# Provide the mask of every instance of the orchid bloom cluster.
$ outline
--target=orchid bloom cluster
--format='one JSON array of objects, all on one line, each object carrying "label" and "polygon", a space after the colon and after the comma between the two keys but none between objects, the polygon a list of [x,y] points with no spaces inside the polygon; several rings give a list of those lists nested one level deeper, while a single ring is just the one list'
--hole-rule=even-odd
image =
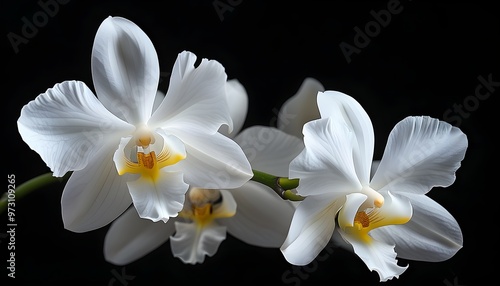
[{"label": "orchid bloom cluster", "polygon": [[120,266],[139,259],[166,242],[170,243],[173,255],[188,264],[202,263],[207,256],[213,256],[228,234],[253,246],[279,248],[288,262],[294,265],[305,265],[313,261],[331,240],[357,254],[370,270],[378,273],[382,282],[399,276],[409,267],[398,265],[397,257],[423,261],[441,261],[451,258],[462,246],[462,231],[451,214],[426,194],[434,187],[446,187],[451,185],[467,149],[467,138],[458,128],[437,119],[425,116],[410,116],[397,123],[391,132],[382,159],[374,161],[374,130],[369,116],[355,98],[340,92],[327,90],[316,80],[307,77],[295,95],[282,106],[280,114],[294,114],[290,120],[278,120],[278,126],[252,126],[242,130],[247,112],[248,98],[245,88],[237,79],[228,79],[222,64],[214,60],[203,59],[196,67],[197,57],[189,51],[179,53],[173,67],[167,92],[158,91],[159,63],[154,46],[146,34],[132,22],[120,17],[107,17],[98,29],[92,50],[91,65],[95,93],[82,81],[65,81],[50,88],[23,107],[18,122],[19,133],[28,146],[39,154],[56,178],[71,172],[62,194],[62,216],[65,229],[76,232],[86,232],[110,225],[104,243],[105,260]]}]

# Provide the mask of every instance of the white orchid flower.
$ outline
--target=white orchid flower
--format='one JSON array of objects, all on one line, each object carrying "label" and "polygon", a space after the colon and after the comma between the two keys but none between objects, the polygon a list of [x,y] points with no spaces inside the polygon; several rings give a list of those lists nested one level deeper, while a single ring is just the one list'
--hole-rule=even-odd
[{"label": "white orchid flower", "polygon": [[[137,260],[169,241],[173,255],[188,264],[204,263],[205,257],[215,255],[220,244],[226,237],[227,233],[244,242],[254,246],[279,248],[285,239],[294,211],[294,207],[291,202],[282,199],[269,188],[257,182],[249,181],[241,187],[229,190],[223,189],[204,189],[192,187],[187,193],[184,208],[177,217],[171,219],[165,224],[160,224],[139,218],[132,208],[112,223],[105,238],[104,253],[106,260],[117,265],[124,265]],[[271,127],[253,126],[238,133],[234,139],[242,148],[254,168],[281,176],[287,176],[290,161],[299,154],[303,147],[301,140]],[[239,129],[243,126],[247,108],[246,92],[239,82],[231,80],[228,91],[231,113],[235,122],[240,122]],[[239,130],[227,135],[232,136]]]},{"label": "white orchid flower", "polygon": [[281,249],[288,262],[297,265],[305,265],[311,262],[329,242],[336,228],[343,239],[365,263],[369,269],[378,273],[381,281],[386,281],[403,273],[407,267],[397,265],[396,256],[409,259],[429,261],[440,261],[452,257],[462,246],[462,235],[459,225],[449,212],[426,195],[433,187],[448,187],[455,181],[455,173],[464,157],[468,143],[465,135],[457,128],[445,122],[425,116],[407,117],[397,124],[390,134],[383,157],[374,175],[370,177],[374,145],[374,134],[372,124],[364,109],[352,97],[339,92],[327,91],[318,93],[317,100],[321,118],[306,123],[303,129],[305,149],[290,165],[290,178],[300,178],[297,194],[307,197],[297,206],[288,235]]},{"label": "white orchid flower", "polygon": [[97,32],[93,47],[91,61],[93,81],[97,96],[81,81],[64,81],[47,90],[25,106],[18,121],[18,128],[23,140],[40,155],[56,177],[60,177],[69,171],[73,172],[63,191],[62,200],[62,215],[65,228],[77,232],[89,231],[106,225],[123,213],[132,203],[141,217],[156,221],[166,221],[177,214],[182,208],[188,186],[230,188],[239,187],[252,177],[251,168],[241,148],[231,139],[217,132],[221,126],[226,125],[232,130],[232,122],[225,93],[227,76],[222,65],[214,60],[202,59],[200,64],[195,68],[196,55],[185,50],[179,54],[174,65],[165,99],[153,109],[159,81],[159,63],[154,46],[145,33],[131,21],[118,17],[109,17],[102,22]]}]

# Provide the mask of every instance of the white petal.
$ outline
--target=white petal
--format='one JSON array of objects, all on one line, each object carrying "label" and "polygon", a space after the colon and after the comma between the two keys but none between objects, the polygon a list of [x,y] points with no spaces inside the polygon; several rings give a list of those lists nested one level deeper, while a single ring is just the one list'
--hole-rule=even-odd
[{"label": "white petal", "polygon": [[371,121],[367,113],[357,101],[350,96],[340,92],[332,91],[327,91],[318,93],[318,105],[322,118],[332,117],[336,121],[346,122],[350,129],[355,135],[356,142],[353,147],[353,155],[354,163],[359,180],[364,185],[368,184],[370,177],[370,171],[374,148],[374,133]]},{"label": "white petal", "polygon": [[251,126],[238,134],[234,139],[241,147],[253,168],[257,170],[278,176],[287,177],[288,175],[290,162],[303,150],[304,146],[303,141],[294,136],[289,135],[278,129],[272,127],[258,126]]},{"label": "white petal", "polygon": [[294,265],[306,265],[314,260],[327,244],[332,236],[335,228],[335,217],[341,206],[344,200],[333,200],[330,193],[325,195],[320,195],[307,197],[299,203],[292,220],[289,232],[287,237],[281,248],[282,253],[288,262]]},{"label": "white petal", "polygon": [[302,138],[302,129],[304,124],[312,120],[319,119],[320,115],[317,103],[317,95],[319,91],[324,91],[324,87],[320,82],[313,78],[308,77],[304,79],[296,94],[295,94],[286,101],[284,103],[280,109],[277,122],[277,128],[291,135]]},{"label": "white petal", "polygon": [[176,172],[169,172],[164,169],[161,169],[159,178],[155,181],[142,177],[134,181],[127,182],[134,205],[141,218],[146,218],[156,222],[160,220],[167,222],[170,217],[176,217],[178,213],[182,210],[185,198],[185,194],[188,189],[188,185],[183,180],[182,173]]},{"label": "white petal", "polygon": [[64,189],[62,196],[62,218],[66,229],[76,232],[87,232],[102,227],[106,225],[115,219],[131,205],[132,201],[125,181],[125,177],[119,176],[112,158],[112,154],[116,147],[113,143],[101,149],[85,168],[72,174]]},{"label": "white petal", "polygon": [[353,144],[354,134],[348,130],[345,124],[341,122],[327,118],[308,122],[304,127],[304,138],[305,148],[303,152],[290,163],[290,178],[300,178],[300,184],[297,190],[300,195],[311,195],[323,193],[348,193],[361,190],[361,185],[356,175],[355,168],[353,162]]},{"label": "white petal", "polygon": [[109,262],[118,265],[125,265],[135,261],[143,257],[166,242],[175,230],[174,219],[169,220],[167,223],[157,222],[155,223],[148,219],[144,219],[140,218],[135,208],[131,207],[112,223],[106,234],[104,241],[104,258]]},{"label": "white petal", "polygon": [[[385,194],[385,202],[381,208],[376,208],[370,211],[368,215],[370,219],[368,227],[357,231],[356,227],[347,229],[346,226],[352,226],[356,212],[366,197],[364,194],[351,194],[347,196],[347,200],[339,214],[338,222],[341,227],[339,231],[343,238],[352,245],[355,253],[363,260],[370,270],[376,270],[378,273],[382,282],[397,277],[405,271],[407,267],[402,267],[397,264],[396,255],[394,247],[390,240],[372,239],[371,234],[378,230],[388,226],[398,224],[399,227],[410,220],[412,213],[412,207],[408,199],[396,197],[389,193]],[[413,237],[407,237],[408,241],[414,239]]]},{"label": "white petal", "polygon": [[150,39],[139,27],[129,20],[119,17],[109,17],[101,23],[96,35],[92,52],[92,75],[97,95],[104,105],[117,116],[124,120],[135,125],[146,122],[151,115],[154,100],[158,86],[159,78],[159,63],[155,49]]},{"label": "white petal", "polygon": [[218,220],[221,225],[225,225],[229,233],[233,236],[246,243],[257,246],[264,247],[280,247],[285,240],[295,209],[290,201],[284,200],[277,195],[269,188],[261,184],[251,181],[238,188],[229,191],[237,202],[237,210],[235,215],[231,218]]},{"label": "white petal", "polygon": [[367,244],[357,240],[352,240],[341,231],[341,233],[345,239],[351,243],[355,253],[360,257],[371,271],[375,271],[379,274],[381,283],[394,278],[398,278],[409,266],[402,267],[397,264],[396,253],[394,250],[394,246],[377,240],[372,240],[371,243]]},{"label": "white petal", "polygon": [[174,256],[180,258],[185,263],[192,264],[203,263],[206,255],[209,256],[213,256],[217,251],[220,244],[226,237],[226,228],[212,223],[202,227],[194,223],[184,223],[176,221],[175,223],[176,231],[175,235],[170,238],[171,249]]},{"label": "white petal", "polygon": [[455,181],[455,173],[464,157],[468,142],[466,136],[457,128],[445,122],[425,116],[426,117],[407,117],[396,125],[390,134],[383,157],[370,185],[375,190],[389,190],[394,193],[409,193],[425,194],[434,186],[448,187]]},{"label": "white petal", "polygon": [[234,138],[241,130],[245,121],[247,115],[248,109],[248,96],[246,91],[243,85],[236,79],[231,79],[226,82],[226,93],[229,107],[229,111],[233,122],[233,128],[232,132],[229,132],[229,125],[223,125],[219,128],[219,132],[229,137]]},{"label": "white petal", "polygon": [[368,196],[364,194],[358,193],[352,193],[347,195],[346,196],[346,200],[343,207],[339,212],[338,217],[338,223],[341,228],[349,227],[353,227],[354,223],[354,220],[360,206],[364,203]]},{"label": "white petal", "polygon": [[38,153],[56,177],[60,177],[69,171],[75,171],[83,169],[102,146],[110,140],[116,139],[115,145],[119,143],[121,135],[133,131],[134,127],[112,115],[97,99],[84,83],[76,81],[66,81],[51,88],[23,107],[18,122],[18,127],[21,137],[30,147]]},{"label": "white petal", "polygon": [[184,142],[186,149],[187,157],[175,166],[184,172],[184,180],[190,185],[197,187],[210,189],[233,188],[239,187],[249,180],[253,175],[250,165],[241,148],[231,139],[219,133],[208,135],[198,130],[191,130],[188,128],[175,130],[171,128],[167,131],[176,136]]},{"label": "white petal", "polygon": [[147,126],[154,127],[165,127],[166,125],[178,128],[191,125],[199,126],[204,132],[209,134],[217,132],[221,125],[226,124],[230,126],[229,130],[232,130],[232,121],[226,95],[226,81],[227,77],[225,73],[224,68],[221,64],[214,60],[203,59],[198,67],[194,68],[195,55],[189,52],[183,52],[179,54],[173,69],[168,90],[164,99],[149,121]]},{"label": "white petal", "polygon": [[371,232],[373,237],[380,240],[385,240],[390,242],[396,244],[396,250],[399,257],[412,260],[435,262],[447,260],[457,253],[463,247],[463,239],[461,230],[457,222],[449,212],[436,202],[425,195],[405,194],[410,200],[413,207],[413,215],[410,221],[404,225],[392,226],[377,229]]}]

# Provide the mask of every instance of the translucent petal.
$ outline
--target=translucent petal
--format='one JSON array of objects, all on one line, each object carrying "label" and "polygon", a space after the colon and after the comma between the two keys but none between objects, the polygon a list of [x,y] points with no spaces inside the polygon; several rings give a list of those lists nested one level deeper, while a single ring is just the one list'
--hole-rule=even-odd
[{"label": "translucent petal", "polygon": [[297,190],[300,195],[312,195],[324,193],[332,193],[345,194],[361,190],[362,187],[358,179],[353,162],[353,147],[354,134],[348,130],[347,126],[344,123],[328,118],[308,122],[304,127],[304,136],[305,150],[294,159],[290,164],[290,178],[300,178],[300,184]]},{"label": "translucent petal", "polygon": [[292,220],[289,232],[285,241],[281,247],[281,251],[288,262],[294,265],[306,265],[314,260],[327,244],[332,236],[335,228],[335,217],[344,202],[342,199],[336,200],[329,194],[325,194],[308,197],[301,201],[296,210]]},{"label": "translucent petal", "polygon": [[224,219],[218,220],[219,224],[227,226],[228,233],[242,241],[249,244],[262,247],[280,247],[285,240],[295,209],[290,201],[284,200],[277,195],[269,188],[259,183],[251,181],[236,189],[229,190],[237,204],[237,210],[235,215],[229,219]]},{"label": "translucent petal", "polygon": [[296,93],[286,101],[284,103],[280,109],[277,122],[277,128],[288,134],[293,135],[299,138],[302,138],[302,129],[304,124],[312,120],[320,118],[319,110],[317,104],[317,95],[319,91],[324,91],[323,85],[317,80],[308,76],[304,80]]},{"label": "translucent petal", "polygon": [[167,223],[159,222],[152,222],[152,220],[140,218],[135,208],[131,207],[112,223],[106,234],[104,241],[104,258],[109,262],[118,265],[125,265],[140,259],[166,242],[175,231],[174,219],[170,219]]},{"label": "translucent petal", "polygon": [[175,222],[176,234],[170,238],[171,249],[174,256],[179,258],[185,263],[190,264],[203,263],[205,259],[205,256],[213,256],[217,251],[220,244],[226,237],[226,228],[223,226],[219,226],[214,223],[201,227],[195,223],[185,223],[177,221]]},{"label": "translucent petal", "polygon": [[399,257],[412,260],[435,262],[447,260],[457,253],[463,247],[463,239],[461,230],[457,222],[449,212],[436,202],[425,195],[405,194],[410,200],[413,207],[413,215],[410,221],[404,225],[394,226],[389,226],[372,231],[371,234],[376,239],[390,242],[396,245],[396,250]]},{"label": "translucent petal", "polygon": [[224,68],[221,64],[214,60],[203,59],[198,67],[194,69],[194,63],[196,59],[196,55],[185,51],[179,54],[173,69],[169,87],[165,97],[148,122],[148,126],[153,128],[160,127],[166,127],[183,128],[187,126],[193,125],[197,126],[206,133],[211,134],[217,132],[221,125],[226,124],[230,126],[229,130],[232,130],[232,121],[226,95],[226,81],[227,77],[225,73]]},{"label": "translucent petal", "polygon": [[159,90],[157,90],[154,101],[153,106],[153,112],[157,109],[165,97],[165,93]]},{"label": "translucent petal", "polygon": [[119,17],[109,17],[103,21],[98,30],[95,39],[92,52],[92,76],[97,95],[106,107],[118,117],[132,124],[137,125],[141,123],[146,123],[152,112],[153,103],[157,91],[159,79],[159,63],[155,49],[150,39],[138,26],[126,19]]},{"label": "translucent petal", "polygon": [[28,146],[37,152],[48,166],[56,177],[60,177],[69,171],[75,171],[83,169],[103,145],[113,141],[118,147],[119,137],[132,131],[134,127],[122,121],[106,110],[84,83],[76,81],[66,81],[51,88],[23,107],[18,122],[19,133]]},{"label": "translucent petal", "polygon": [[141,177],[135,181],[127,182],[134,205],[141,218],[146,218],[156,222],[160,220],[167,222],[170,217],[176,217],[178,213],[182,210],[185,198],[185,194],[188,189],[188,185],[183,180],[182,173],[176,172],[169,172],[164,169],[161,169],[159,178],[154,181],[147,178]]},{"label": "translucent petal", "polygon": [[229,106],[229,110],[233,123],[233,128],[232,132],[229,132],[229,125],[223,125],[219,128],[219,132],[229,137],[234,138],[241,130],[245,121],[247,115],[248,109],[248,96],[246,91],[243,85],[236,79],[231,79],[226,82],[226,93]]},{"label": "translucent petal", "polygon": [[426,116],[407,117],[396,125],[390,134],[384,153],[378,168],[370,184],[372,188],[382,191],[390,191],[394,193],[408,193],[425,194],[434,186],[448,187],[455,181],[455,173],[464,158],[468,143],[465,134],[461,132],[459,128],[453,126],[448,123]]},{"label": "translucent petal", "polygon": [[254,169],[278,176],[287,177],[288,175],[290,162],[303,150],[304,146],[303,141],[294,136],[289,135],[278,129],[272,127],[258,126],[251,126],[239,133],[234,139],[242,149]]},{"label": "translucent petal", "polygon": [[362,185],[367,185],[370,178],[370,171],[374,148],[374,133],[371,121],[367,113],[357,101],[350,96],[340,92],[332,91],[318,92],[318,105],[322,118],[332,117],[332,120],[346,123],[349,129],[354,133],[355,139],[353,146],[353,157],[356,173]]},{"label": "translucent petal", "polygon": [[62,198],[62,217],[65,228],[75,232],[85,232],[100,228],[108,224],[116,218],[131,205],[132,201],[126,185],[125,177],[119,176],[112,158],[112,154],[116,147],[114,144],[108,144],[97,152],[86,168],[79,171],[73,172],[63,191]]}]

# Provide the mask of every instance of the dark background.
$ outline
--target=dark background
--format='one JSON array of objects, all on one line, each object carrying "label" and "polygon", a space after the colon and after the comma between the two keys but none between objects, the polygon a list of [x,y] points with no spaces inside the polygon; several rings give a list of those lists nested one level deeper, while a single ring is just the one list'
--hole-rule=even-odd
[{"label": "dark background", "polygon": [[[93,89],[90,67],[91,48],[97,28],[107,16],[122,16],[136,23],[151,39],[158,53],[162,75],[160,87],[166,89],[170,71],[178,53],[188,49],[201,58],[216,59],[225,66],[229,78],[237,78],[245,87],[249,95],[249,111],[245,125],[275,125],[277,112],[284,101],[295,93],[305,77],[313,77],[322,82],[326,89],[342,91],[356,98],[371,117],[376,135],[375,155],[378,160],[383,152],[389,132],[397,122],[409,115],[429,115],[449,122],[461,128],[469,140],[469,147],[454,184],[446,189],[435,188],[428,194],[452,213],[463,229],[464,247],[451,259],[438,263],[409,261],[410,267],[400,278],[384,283],[390,285],[475,285],[497,283],[498,221],[497,184],[493,172],[497,170],[494,136],[497,132],[499,87],[492,87],[489,98],[479,98],[474,94],[481,76],[500,83],[499,58],[500,19],[497,8],[490,2],[465,1],[441,3],[401,0],[399,6],[400,12],[392,15],[390,22],[375,32],[369,43],[351,56],[350,64],[338,46],[343,42],[354,46],[355,26],[363,30],[375,20],[370,11],[380,11],[393,1],[338,2],[302,1],[277,4],[263,1],[136,1],[61,1],[56,12],[39,19],[37,31],[27,37],[23,36],[23,25],[44,11],[37,1],[2,1],[2,81],[5,119],[3,142],[6,174],[15,174],[17,184],[49,171],[39,156],[22,141],[15,124],[22,106],[56,83],[74,79],[83,81]],[[16,279],[6,277],[7,239],[5,229],[8,217],[2,213],[0,224],[2,285],[18,284],[27,285],[166,285],[199,284],[348,285],[354,284],[371,285],[379,284],[378,274],[369,271],[356,255],[337,249],[306,267],[291,267],[278,250],[252,247],[228,236],[214,257],[208,257],[202,265],[186,265],[172,256],[168,242],[142,259],[123,267],[105,262],[101,251],[107,227],[88,233],[73,233],[63,228],[60,211],[60,200],[63,184],[40,190],[16,202]],[[14,48],[8,34],[24,37],[27,41]],[[464,113],[457,113],[452,109],[460,104]]]}]

